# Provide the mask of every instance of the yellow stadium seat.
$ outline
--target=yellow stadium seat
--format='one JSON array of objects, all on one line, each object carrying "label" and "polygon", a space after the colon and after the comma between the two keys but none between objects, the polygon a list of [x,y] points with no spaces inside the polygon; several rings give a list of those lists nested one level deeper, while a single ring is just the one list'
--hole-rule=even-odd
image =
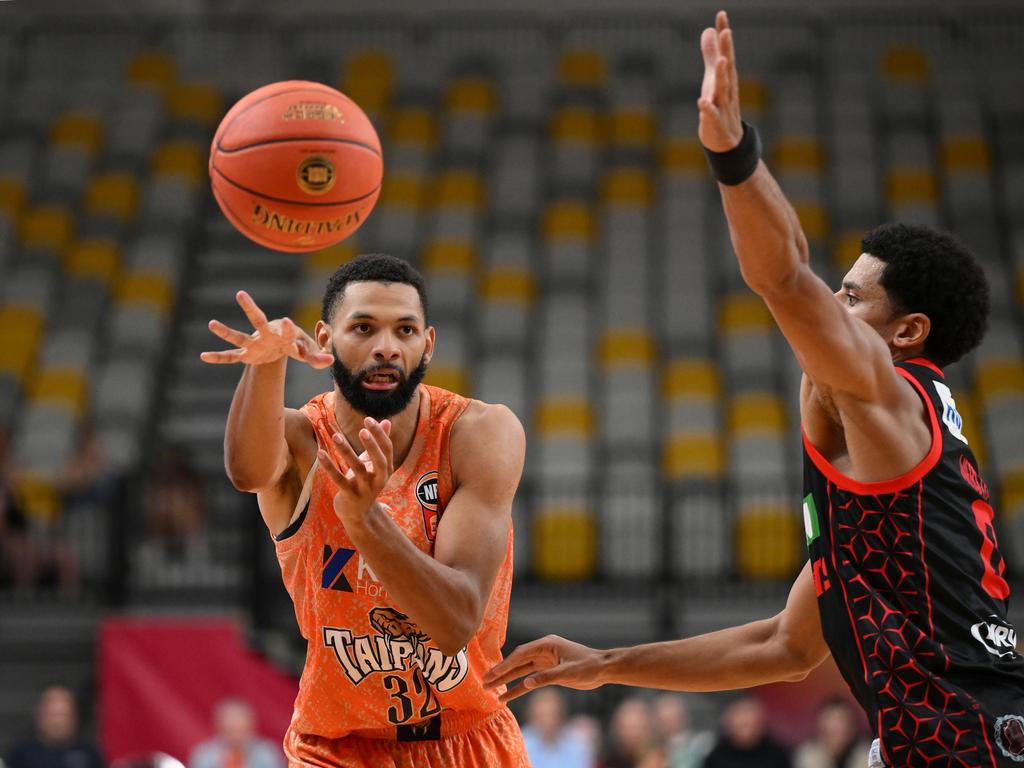
[{"label": "yellow stadium seat", "polygon": [[719,325],[720,329],[727,333],[738,330],[753,329],[768,329],[772,327],[773,323],[770,313],[762,300],[758,296],[747,293],[737,293],[726,296],[720,308]]},{"label": "yellow stadium seat", "polygon": [[303,270],[308,274],[332,274],[337,268],[353,259],[358,254],[352,240],[347,240],[332,246],[308,253],[304,259]]},{"label": "yellow stadium seat", "polygon": [[534,297],[536,288],[532,273],[526,270],[506,267],[494,267],[487,271],[481,279],[479,293],[482,298],[489,302],[514,303],[524,305],[530,304]]},{"label": "yellow stadium seat", "polygon": [[941,148],[943,166],[947,172],[966,171],[977,171],[988,172],[991,167],[992,160],[990,147],[982,136],[949,136],[944,139]]},{"label": "yellow stadium seat", "polygon": [[534,422],[537,433],[546,437],[563,436],[575,436],[586,437],[592,434],[594,427],[593,409],[585,399],[567,398],[549,398],[542,401],[537,408]]},{"label": "yellow stadium seat", "polygon": [[163,313],[169,312],[175,297],[175,291],[170,282],[162,275],[138,272],[121,274],[116,293],[117,299],[121,304],[137,304],[151,307]]},{"label": "yellow stadium seat", "polygon": [[560,240],[581,240],[589,243],[594,238],[594,223],[592,213],[587,203],[581,200],[560,200],[549,205],[544,214],[543,230],[546,240],[550,242]]},{"label": "yellow stadium seat", "polygon": [[322,299],[310,298],[299,304],[294,313],[292,319],[298,327],[302,329],[311,335],[316,324],[321,318],[322,310]]},{"label": "yellow stadium seat", "polygon": [[449,85],[446,95],[446,106],[450,111],[459,112],[473,113],[483,116],[491,116],[496,112],[497,98],[493,84],[487,79],[480,77],[464,77],[456,80]]},{"label": "yellow stadium seat", "polygon": [[428,245],[422,259],[423,271],[430,273],[442,272],[465,273],[472,272],[476,265],[477,259],[476,250],[470,242],[444,240],[435,240]]},{"label": "yellow stadium seat", "polygon": [[597,559],[597,537],[596,524],[592,514],[584,507],[548,507],[539,509],[534,522],[533,539],[534,566],[537,576],[543,579],[564,581],[588,579],[594,575]]},{"label": "yellow stadium seat", "polygon": [[728,413],[729,432],[748,434],[756,432],[781,433],[785,430],[787,422],[785,405],[777,395],[764,392],[748,392],[737,395],[730,403]]},{"label": "yellow stadium seat", "polygon": [[858,232],[846,232],[841,234],[836,238],[833,248],[833,265],[836,271],[842,275],[846,273],[858,259],[862,253],[861,247],[862,233]]},{"label": "yellow stadium seat", "polygon": [[768,93],[766,88],[763,83],[746,75],[745,77],[740,80],[739,86],[740,100],[744,112],[755,114],[764,112],[768,104]]},{"label": "yellow stadium seat", "polygon": [[84,371],[64,368],[56,368],[38,372],[28,383],[28,393],[33,402],[51,404],[66,408],[76,415],[80,415],[84,408],[87,389],[86,377]]},{"label": "yellow stadium seat", "polygon": [[223,115],[223,98],[219,89],[208,83],[177,83],[170,91],[168,103],[168,111],[171,117],[183,120],[191,120],[204,125],[211,125],[219,121]]},{"label": "yellow stadium seat", "polygon": [[436,182],[434,190],[434,200],[436,205],[443,206],[467,207],[476,208],[483,204],[484,196],[484,191],[480,176],[472,171],[464,170],[451,170],[441,174]]},{"label": "yellow stadium seat", "polygon": [[976,385],[979,396],[984,403],[997,396],[1006,395],[1024,395],[1024,362],[1015,358],[991,359],[979,364],[976,371]]},{"label": "yellow stadium seat", "polygon": [[466,396],[471,396],[468,373],[463,366],[434,362],[429,367],[424,379],[425,383]]},{"label": "yellow stadium seat", "polygon": [[618,168],[612,170],[605,175],[602,186],[602,197],[606,203],[611,204],[634,205],[648,207],[651,203],[653,196],[651,177],[647,171],[641,168]]},{"label": "yellow stadium seat", "polygon": [[784,507],[765,506],[761,508],[741,510],[736,526],[737,564],[740,573],[747,578],[761,580],[777,580],[791,577],[801,564],[802,554],[798,517],[796,513]]},{"label": "yellow stadium seat", "polygon": [[558,143],[568,142],[575,143],[598,144],[601,139],[601,127],[598,115],[593,109],[579,106],[561,108],[555,112],[551,119],[550,130],[550,137],[553,142]]},{"label": "yellow stadium seat", "polygon": [[655,342],[649,331],[643,328],[610,329],[604,335],[600,343],[600,358],[603,365],[606,369],[613,368],[634,367],[647,368],[652,364],[655,356]]},{"label": "yellow stadium seat", "polygon": [[24,379],[35,359],[43,329],[43,317],[40,311],[27,307],[14,307],[8,306],[0,309],[0,372],[14,377],[19,380]]},{"label": "yellow stadium seat", "polygon": [[63,506],[62,495],[51,479],[32,473],[25,473],[20,476],[15,484],[14,493],[20,508],[24,510],[28,516],[36,520],[51,522],[57,520],[61,513]]},{"label": "yellow stadium seat", "polygon": [[437,128],[436,121],[433,115],[428,109],[419,107],[406,107],[393,115],[390,131],[392,142],[396,144],[419,146],[425,148],[433,147],[437,140]]},{"label": "yellow stadium seat", "polygon": [[26,201],[25,186],[21,180],[13,177],[0,177],[0,213],[4,213],[12,220],[16,220],[20,217]]},{"label": "yellow stadium seat", "polygon": [[348,60],[341,83],[341,90],[369,113],[378,113],[385,110],[390,101],[394,80],[394,69],[392,59],[386,54],[379,51],[361,51],[352,55]]},{"label": "yellow stadium seat", "polygon": [[603,88],[608,79],[607,65],[602,55],[596,51],[588,50],[573,50],[563,53],[559,63],[559,80],[566,87]]},{"label": "yellow stadium seat", "polygon": [[384,207],[400,207],[417,208],[424,200],[426,186],[424,179],[420,176],[412,174],[385,174],[381,191],[380,204]]},{"label": "yellow stadium seat", "polygon": [[664,475],[672,481],[698,480],[716,480],[721,478],[724,468],[724,454],[721,439],[714,433],[687,433],[670,437],[664,448],[663,465]]},{"label": "yellow stadium seat", "polygon": [[50,139],[53,144],[59,146],[78,146],[91,155],[95,154],[99,149],[101,138],[101,127],[99,119],[94,115],[76,112],[63,115],[56,119],[51,129]]},{"label": "yellow stadium seat", "polygon": [[793,206],[808,241],[813,243],[822,241],[829,235],[829,220],[826,208],[821,204],[815,201],[795,201]]},{"label": "yellow stadium seat", "polygon": [[71,212],[63,206],[51,205],[44,205],[30,210],[22,217],[20,229],[23,246],[27,248],[39,248],[62,252],[70,243],[73,233],[73,218]]},{"label": "yellow stadium seat", "polygon": [[133,174],[122,172],[108,172],[93,178],[86,192],[86,209],[88,213],[111,215],[121,219],[130,219],[135,215],[138,199],[138,186]]},{"label": "yellow stadium seat", "polygon": [[776,145],[773,154],[773,164],[780,171],[820,171],[824,164],[824,154],[820,143],[814,139],[793,137],[781,139]]},{"label": "yellow stadium seat", "polygon": [[904,80],[919,83],[923,83],[928,80],[930,69],[929,61],[927,55],[919,49],[911,46],[901,45],[891,47],[883,54],[882,63],[882,72],[888,78],[894,80]]},{"label": "yellow stadium seat", "polygon": [[696,139],[674,138],[665,142],[661,149],[660,160],[662,168],[669,172],[706,175],[707,171],[707,163],[703,150]]},{"label": "yellow stadium seat", "polygon": [[630,110],[613,112],[608,119],[608,136],[611,143],[617,146],[631,148],[647,148],[654,142],[656,130],[656,124],[653,116],[648,111]]},{"label": "yellow stadium seat", "polygon": [[152,85],[164,89],[169,88],[176,78],[176,67],[172,56],[162,51],[148,51],[138,54],[129,64],[128,79],[130,83]]},{"label": "yellow stadium seat", "polygon": [[662,392],[663,398],[670,401],[683,397],[696,397],[716,400],[721,394],[721,379],[717,368],[712,361],[698,358],[685,358],[671,361],[665,367],[662,383]]},{"label": "yellow stadium seat", "polygon": [[78,242],[68,250],[64,260],[64,266],[67,273],[77,278],[93,279],[108,285],[112,280],[120,264],[120,251],[116,240],[101,238],[96,238]]},{"label": "yellow stadium seat", "polygon": [[152,170],[157,174],[162,174],[178,176],[195,183],[206,175],[206,154],[196,142],[185,140],[172,140],[164,143],[155,150],[152,160]]},{"label": "yellow stadium seat", "polygon": [[932,172],[924,169],[893,168],[890,172],[887,181],[887,199],[890,204],[897,204],[907,202],[936,202],[938,194],[936,181]]},{"label": "yellow stadium seat", "polygon": [[1002,476],[1000,484],[1001,488],[1001,497],[1000,512],[1012,519],[1024,514],[1024,470],[1010,470]]}]

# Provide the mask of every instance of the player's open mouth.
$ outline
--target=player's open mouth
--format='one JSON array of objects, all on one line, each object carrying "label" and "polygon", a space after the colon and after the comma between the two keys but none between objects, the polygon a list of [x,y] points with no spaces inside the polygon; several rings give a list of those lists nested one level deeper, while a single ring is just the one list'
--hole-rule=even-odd
[{"label": "player's open mouth", "polygon": [[397,387],[399,383],[399,377],[398,372],[387,370],[377,371],[362,379],[362,386],[366,389],[377,391],[388,391]]}]

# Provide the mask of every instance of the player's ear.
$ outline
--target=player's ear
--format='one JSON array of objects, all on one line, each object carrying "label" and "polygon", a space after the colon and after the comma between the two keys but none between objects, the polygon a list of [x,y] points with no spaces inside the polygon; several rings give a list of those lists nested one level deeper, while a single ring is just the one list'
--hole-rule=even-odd
[{"label": "player's ear", "polygon": [[427,326],[425,333],[425,347],[423,355],[423,359],[425,363],[429,364],[433,354],[436,334],[434,326]]},{"label": "player's ear", "polygon": [[930,332],[930,319],[924,313],[916,312],[902,316],[899,321],[895,330],[892,343],[897,348],[903,350],[909,350],[919,347],[923,349],[926,340]]},{"label": "player's ear", "polygon": [[322,320],[318,320],[314,328],[314,338],[321,349],[327,351],[331,351],[331,340],[332,330],[330,326]]}]

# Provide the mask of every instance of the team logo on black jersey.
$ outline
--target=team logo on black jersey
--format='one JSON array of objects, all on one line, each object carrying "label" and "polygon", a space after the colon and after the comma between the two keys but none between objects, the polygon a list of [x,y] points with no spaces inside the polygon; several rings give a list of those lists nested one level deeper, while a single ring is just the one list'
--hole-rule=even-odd
[{"label": "team logo on black jersey", "polygon": [[421,506],[426,535],[431,542],[435,539],[438,521],[439,498],[438,493],[438,472],[435,470],[424,473],[417,481],[414,493]]},{"label": "team logo on black jersey", "polygon": [[1004,619],[996,615],[990,615],[987,620],[976,623],[971,628],[971,634],[990,654],[1000,657],[1012,657],[1016,655],[1017,636],[1013,627]]},{"label": "team logo on black jersey", "polygon": [[1019,715],[1003,715],[996,720],[994,731],[995,741],[1004,756],[1011,758],[1015,762],[1024,762],[1024,718]]}]

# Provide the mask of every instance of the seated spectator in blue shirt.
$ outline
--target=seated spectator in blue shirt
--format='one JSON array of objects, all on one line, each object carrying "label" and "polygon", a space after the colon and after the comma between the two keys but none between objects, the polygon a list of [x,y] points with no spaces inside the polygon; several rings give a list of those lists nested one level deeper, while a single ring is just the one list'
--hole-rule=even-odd
[{"label": "seated spectator in blue shirt", "polygon": [[528,698],[525,721],[522,732],[528,755],[533,768],[591,768],[592,764],[585,744],[566,727],[566,707],[562,692],[555,688],[543,688],[535,692]]},{"label": "seated spectator in blue shirt", "polygon": [[284,762],[282,748],[270,741],[258,737],[256,730],[256,716],[249,704],[241,699],[230,698],[223,701],[215,708],[214,718],[217,736],[200,744],[195,748],[189,761],[189,768],[283,768]]}]

